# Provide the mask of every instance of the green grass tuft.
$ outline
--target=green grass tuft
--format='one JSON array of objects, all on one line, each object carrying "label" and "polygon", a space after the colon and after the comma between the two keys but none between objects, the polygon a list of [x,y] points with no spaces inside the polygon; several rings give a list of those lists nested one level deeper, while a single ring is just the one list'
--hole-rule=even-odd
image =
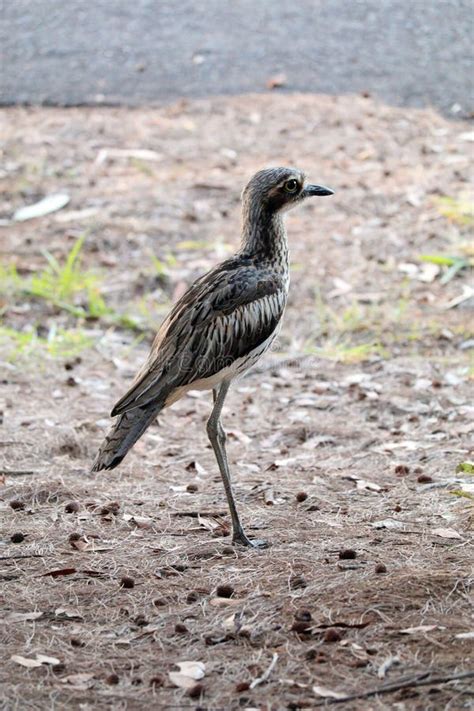
[{"label": "green grass tuft", "polygon": [[79,330],[72,330],[51,328],[48,336],[44,338],[37,335],[36,331],[20,331],[4,326],[0,326],[0,346],[5,354],[5,361],[14,362],[25,357],[30,358],[40,356],[49,356],[55,358],[69,358],[77,355],[93,345],[94,339]]}]

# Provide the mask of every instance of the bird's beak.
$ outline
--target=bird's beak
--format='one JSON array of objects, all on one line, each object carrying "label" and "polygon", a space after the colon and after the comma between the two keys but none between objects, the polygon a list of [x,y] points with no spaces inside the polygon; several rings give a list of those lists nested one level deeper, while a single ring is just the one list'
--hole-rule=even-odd
[{"label": "bird's beak", "polygon": [[314,196],[326,196],[333,195],[334,191],[330,188],[318,185],[313,185],[309,184],[311,185],[306,185],[302,193],[303,198]]}]

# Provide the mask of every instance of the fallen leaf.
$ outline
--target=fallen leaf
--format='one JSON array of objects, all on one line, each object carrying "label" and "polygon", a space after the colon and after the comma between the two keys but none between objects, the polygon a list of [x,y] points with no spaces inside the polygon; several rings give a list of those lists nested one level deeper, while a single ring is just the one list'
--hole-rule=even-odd
[{"label": "fallen leaf", "polygon": [[51,576],[52,577],[58,577],[60,576],[73,574],[77,572],[76,568],[64,568],[62,569],[56,569],[43,574],[39,577]]},{"label": "fallen leaf", "polygon": [[234,429],[226,431],[229,438],[233,438],[245,445],[249,444],[252,441],[250,437],[239,430]]},{"label": "fallen leaf", "polygon": [[242,600],[238,599],[230,598],[219,597],[215,597],[210,600],[210,606],[220,607],[231,606],[236,606],[242,603]]},{"label": "fallen leaf", "polygon": [[60,664],[60,660],[56,658],[45,655],[40,654],[36,654],[36,658],[27,658],[20,655],[15,655],[11,656],[11,660],[18,664],[27,668],[33,668],[42,666],[42,664],[48,664],[54,666]]},{"label": "fallen leaf", "polygon": [[438,625],[422,625],[420,626],[412,627],[401,630],[400,631],[401,634],[414,634],[427,632],[432,631],[438,628]]},{"label": "fallen leaf", "polygon": [[[391,450],[400,448],[415,451],[419,449],[426,448],[431,445],[422,443],[418,441],[412,440],[405,440],[401,441],[392,441],[386,442],[382,445],[381,450]],[[378,451],[380,448],[374,448],[373,451]],[[432,384],[431,379],[429,388]]]},{"label": "fallen leaf", "polygon": [[61,619],[82,620],[83,618],[78,612],[70,608],[64,608],[58,607],[60,608],[55,609],[55,614],[56,618]]},{"label": "fallen leaf", "polygon": [[373,528],[378,529],[397,530],[401,530],[406,526],[403,522],[392,519],[384,519],[386,520],[381,520],[373,522],[370,524]]},{"label": "fallen leaf", "polygon": [[123,517],[125,521],[130,523],[142,529],[147,529],[151,528],[153,523],[152,519],[146,517],[128,514],[124,514]]},{"label": "fallen leaf", "polygon": [[75,688],[80,689],[84,689],[88,688],[91,684],[89,683],[93,680],[94,676],[92,673],[79,673],[70,675],[61,679],[61,683],[66,684]]},{"label": "fallen leaf", "polygon": [[359,479],[355,478],[356,486],[357,490],[367,490],[371,491],[378,492],[382,491],[382,487],[375,483],[363,479]]},{"label": "fallen leaf", "polygon": [[279,679],[280,684],[285,684],[290,686],[305,689],[303,688],[308,688],[308,684],[303,684],[305,683],[298,682],[292,679]]},{"label": "fallen leaf", "polygon": [[195,686],[195,682],[201,679],[205,676],[205,666],[202,662],[185,661],[175,663],[179,668],[179,672],[169,672],[168,676],[169,676],[171,682],[176,686],[186,689],[190,689]]},{"label": "fallen leaf", "polygon": [[432,531],[432,534],[443,538],[450,539],[455,539],[462,540],[462,536],[456,531],[452,529],[446,528],[437,528]]},{"label": "fallen leaf", "polygon": [[41,654],[37,654],[36,657],[39,662],[46,664],[55,665],[60,664],[60,660],[57,658]]},{"label": "fallen leaf", "polygon": [[241,628],[240,619],[241,621],[241,613],[236,612],[233,613],[223,621],[223,628],[227,631],[233,631],[231,632],[239,631]]},{"label": "fallen leaf", "polygon": [[398,266],[398,270],[404,273],[413,278],[418,274],[419,269],[417,265],[413,263],[400,263]]},{"label": "fallen leaf", "polygon": [[70,545],[75,549],[82,552],[87,550],[90,547],[90,543],[86,537],[81,537],[81,538],[70,540]]},{"label": "fallen leaf", "polygon": [[455,638],[460,639],[474,639],[474,631],[469,631],[471,632],[460,633],[455,635]]},{"label": "fallen leaf", "polygon": [[266,669],[261,676],[253,680],[250,685],[250,689],[254,689],[257,686],[267,681],[277,662],[279,657],[278,653],[273,653],[272,659],[269,665]]},{"label": "fallen leaf", "polygon": [[47,196],[38,202],[28,206],[25,206],[16,210],[13,216],[13,221],[24,221],[38,217],[44,216],[53,212],[59,210],[69,203],[70,199],[70,196],[64,193],[58,193]]},{"label": "fallen leaf", "polygon": [[198,661],[184,661],[182,662],[177,662],[175,665],[179,667],[179,672],[196,680],[202,679],[205,675],[205,663]]},{"label": "fallen leaf", "polygon": [[95,160],[95,165],[100,165],[111,159],[128,158],[145,161],[154,161],[158,162],[163,160],[163,155],[148,149],[130,149],[108,148],[104,148],[99,151]]},{"label": "fallen leaf", "polygon": [[389,656],[380,664],[377,670],[377,676],[381,679],[385,678],[387,672],[392,666],[399,665],[400,661],[399,656]]},{"label": "fallen leaf", "polygon": [[441,270],[439,265],[431,263],[425,263],[419,268],[419,273],[417,277],[419,281],[426,283],[432,283],[439,274]]},{"label": "fallen leaf", "polygon": [[171,682],[176,686],[185,689],[192,689],[195,685],[195,681],[194,679],[179,672],[169,672],[168,676]]},{"label": "fallen leaf", "polygon": [[69,222],[75,222],[95,216],[99,211],[99,209],[95,207],[92,207],[79,210],[70,210],[64,213],[55,216],[55,220],[62,223]]},{"label": "fallen leaf", "polygon": [[273,486],[268,486],[263,490],[263,494],[264,502],[267,505],[274,505],[276,501],[275,498]]},{"label": "fallen leaf", "polygon": [[456,297],[455,297],[445,305],[445,309],[449,309],[454,308],[458,306],[464,302],[474,297],[474,288],[469,285],[465,284],[462,287],[462,293]]},{"label": "fallen leaf", "polygon": [[4,622],[11,622],[32,621],[38,619],[42,617],[44,613],[42,612],[26,612],[28,613],[11,612],[4,618]]},{"label": "fallen leaf", "polygon": [[16,663],[27,668],[31,668],[40,667],[42,663],[36,659],[26,658],[20,655],[13,655],[10,659]]},{"label": "fallen leaf", "polygon": [[323,686],[317,685],[313,685],[312,689],[315,694],[324,698],[344,699],[347,695],[344,693],[335,691]]},{"label": "fallen leaf", "polygon": [[184,468],[188,471],[197,473],[200,476],[206,476],[207,472],[204,468],[198,461],[194,460],[193,460]]},{"label": "fallen leaf", "polygon": [[332,280],[335,287],[333,290],[328,293],[327,298],[331,299],[332,298],[349,293],[353,288],[353,286],[339,277],[336,277]]},{"label": "fallen leaf", "polygon": [[200,526],[201,527],[211,532],[213,532],[221,526],[222,525],[215,520],[203,517],[201,517],[198,513],[198,522]]}]

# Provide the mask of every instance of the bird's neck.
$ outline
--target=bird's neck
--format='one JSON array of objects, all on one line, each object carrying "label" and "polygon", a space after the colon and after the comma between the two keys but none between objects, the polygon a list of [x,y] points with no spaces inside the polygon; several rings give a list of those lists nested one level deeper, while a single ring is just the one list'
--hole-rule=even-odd
[{"label": "bird's neck", "polygon": [[288,270],[288,246],[286,230],[281,213],[270,213],[260,206],[243,210],[242,245],[241,254],[254,258],[283,270]]}]

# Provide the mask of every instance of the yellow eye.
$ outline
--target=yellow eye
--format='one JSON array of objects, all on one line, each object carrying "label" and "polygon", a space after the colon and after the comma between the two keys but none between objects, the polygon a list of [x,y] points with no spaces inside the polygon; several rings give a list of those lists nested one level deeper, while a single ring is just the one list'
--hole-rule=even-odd
[{"label": "yellow eye", "polygon": [[298,183],[296,179],[291,179],[287,181],[286,181],[284,185],[284,188],[286,192],[291,193],[295,193],[298,189]]}]

